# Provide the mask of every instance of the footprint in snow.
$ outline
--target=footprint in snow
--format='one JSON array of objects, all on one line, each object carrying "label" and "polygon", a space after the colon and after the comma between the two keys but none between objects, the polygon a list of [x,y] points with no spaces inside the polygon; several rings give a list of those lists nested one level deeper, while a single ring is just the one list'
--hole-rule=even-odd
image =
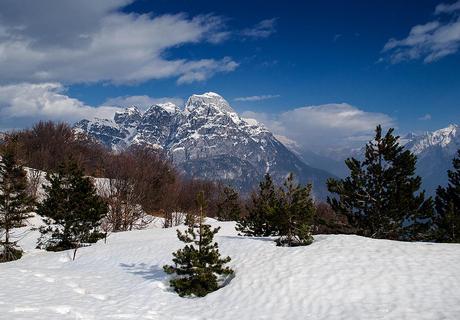
[{"label": "footprint in snow", "polygon": [[[88,293],[86,289],[80,287],[77,283],[73,282],[68,282],[67,285],[68,287],[72,288],[74,292],[79,293],[77,294],[85,295]],[[99,294],[92,293],[87,295],[97,300],[103,301],[107,299],[106,295],[100,294]]]}]

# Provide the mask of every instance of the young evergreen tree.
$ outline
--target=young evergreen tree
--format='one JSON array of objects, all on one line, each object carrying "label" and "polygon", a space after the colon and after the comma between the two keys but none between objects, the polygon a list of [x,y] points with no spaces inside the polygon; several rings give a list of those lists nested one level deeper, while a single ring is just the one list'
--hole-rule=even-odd
[{"label": "young evergreen tree", "polygon": [[58,169],[55,173],[48,173],[47,178],[49,185],[45,187],[46,197],[44,201],[38,206],[37,213],[42,216],[46,226],[40,228],[41,236],[38,245],[52,251],[58,251],[70,249],[74,249],[74,260],[77,249],[86,243],[93,243],[105,236],[98,230],[102,218],[107,214],[108,210],[106,203],[97,194],[95,188],[89,177],[84,177],[82,169],[78,167],[75,161],[70,160],[60,165]]},{"label": "young evergreen tree", "polygon": [[280,202],[277,221],[279,230],[279,237],[276,242],[281,246],[295,246],[308,245],[312,243],[313,239],[311,232],[311,227],[313,223],[316,208],[310,195],[312,187],[311,185],[302,186],[294,183],[294,177],[291,172],[284,183],[284,187],[279,190],[280,195],[279,196]]},{"label": "young evergreen tree", "polygon": [[241,235],[260,237],[278,235],[279,233],[278,227],[276,221],[279,204],[279,200],[271,176],[267,173],[264,178],[264,180],[260,182],[258,193],[253,193],[251,196],[251,203],[247,207],[247,216],[240,218],[237,223],[236,229]]},{"label": "young evergreen tree", "polygon": [[448,170],[448,185],[446,188],[439,186],[436,192],[435,204],[437,215],[435,219],[435,222],[437,226],[437,237],[438,241],[449,242],[460,242],[460,150],[457,150],[457,156],[452,160],[453,170]]},{"label": "young evergreen tree", "polygon": [[375,138],[366,145],[365,158],[362,162],[353,158],[346,160],[346,164],[350,170],[350,175],[343,180],[328,179],[328,188],[331,193],[335,193],[339,197],[329,197],[328,202],[336,213],[341,213],[347,215],[351,224],[358,228],[359,233],[369,237],[405,240],[426,240],[432,224],[433,206],[431,198],[425,199],[424,191],[419,192],[421,184],[421,178],[415,175],[416,157],[409,150],[405,150],[398,142],[399,137],[393,135],[393,129],[389,129],[386,134],[382,136],[382,129],[380,125],[376,128]]},{"label": "young evergreen tree", "polygon": [[241,205],[239,195],[237,191],[230,187],[225,186],[220,195],[217,205],[217,216],[218,220],[223,221],[236,221],[240,219],[241,213]]},{"label": "young evergreen tree", "polygon": [[27,187],[27,176],[22,166],[18,163],[15,155],[14,146],[8,144],[0,160],[0,262],[6,262],[19,259],[22,255],[22,251],[12,239],[11,232],[13,228],[22,226],[25,219],[29,217],[29,213],[32,209],[32,199],[28,196]]},{"label": "young evergreen tree", "polygon": [[200,192],[197,197],[197,202],[199,210],[199,216],[195,219],[189,220],[188,229],[183,233],[177,230],[177,234],[180,241],[186,243],[185,247],[173,253],[173,257],[174,266],[166,265],[163,267],[166,273],[176,275],[176,277],[170,280],[170,284],[180,296],[195,296],[202,297],[215,290],[219,289],[221,280],[225,277],[233,274],[233,270],[228,267],[223,266],[230,261],[230,257],[222,258],[218,249],[218,245],[213,239],[215,234],[219,231],[220,227],[212,229],[210,225],[204,223],[205,216],[204,213],[205,205],[204,192]]}]

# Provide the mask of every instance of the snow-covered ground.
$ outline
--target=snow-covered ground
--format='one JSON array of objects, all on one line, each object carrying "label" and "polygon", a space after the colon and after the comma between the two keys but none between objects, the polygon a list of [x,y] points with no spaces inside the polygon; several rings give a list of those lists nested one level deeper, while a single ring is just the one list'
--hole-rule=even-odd
[{"label": "snow-covered ground", "polygon": [[163,265],[171,262],[171,253],[183,245],[177,240],[175,229],[153,229],[112,234],[106,245],[102,242],[79,250],[76,260],[71,262],[71,252],[50,253],[34,249],[36,232],[29,233],[20,243],[28,250],[21,260],[0,265],[0,319],[58,319],[182,319],[186,320],[205,319],[253,320],[258,319],[353,319],[408,319],[412,320],[435,319],[460,319],[460,245],[448,244],[406,243],[343,235],[316,236],[313,244],[307,247],[281,248],[268,239],[247,238],[236,236],[233,223],[212,223],[223,226],[216,239],[220,245],[221,252],[232,257],[231,266],[237,274],[227,286],[203,298],[181,298],[169,289],[167,277],[162,270]]}]

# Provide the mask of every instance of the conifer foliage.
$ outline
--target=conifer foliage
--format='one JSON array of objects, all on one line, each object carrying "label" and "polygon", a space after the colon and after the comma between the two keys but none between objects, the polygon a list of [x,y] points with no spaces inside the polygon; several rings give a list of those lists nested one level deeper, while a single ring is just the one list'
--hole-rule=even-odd
[{"label": "conifer foliage", "polygon": [[251,204],[247,207],[248,215],[239,220],[236,227],[237,231],[242,235],[259,237],[274,236],[278,236],[276,243],[281,246],[296,246],[312,244],[313,239],[311,232],[311,227],[313,223],[316,209],[311,196],[311,185],[303,186],[295,183],[293,174],[291,172],[286,179],[282,187],[275,186],[269,174],[266,174],[264,180],[260,183],[258,193],[252,194]]},{"label": "conifer foliage", "polygon": [[219,231],[220,227],[212,229],[210,225],[204,223],[205,216],[204,213],[205,205],[204,192],[200,192],[197,197],[197,202],[199,209],[199,216],[195,219],[188,219],[188,229],[183,233],[177,230],[179,240],[186,243],[185,247],[173,253],[173,257],[174,266],[166,265],[163,267],[166,273],[177,275],[169,283],[180,296],[195,296],[202,297],[215,290],[219,289],[221,280],[233,274],[233,269],[223,266],[230,261],[230,257],[221,258],[218,248],[218,244],[213,240],[215,234]]},{"label": "conifer foliage", "polygon": [[435,203],[437,214],[435,221],[437,226],[437,238],[439,241],[452,242],[460,242],[460,150],[457,150],[457,156],[452,160],[453,170],[448,170],[448,185],[446,188],[439,186],[436,193]]},{"label": "conifer foliage", "polygon": [[19,259],[22,255],[22,250],[16,246],[16,242],[12,238],[11,232],[13,228],[22,227],[24,220],[28,218],[31,210],[32,199],[28,196],[27,189],[27,178],[26,173],[21,165],[17,162],[13,145],[6,146],[5,151],[0,160],[0,262],[6,262]]},{"label": "conifer foliage", "polygon": [[274,236],[279,234],[278,226],[276,224],[276,217],[278,210],[279,203],[276,190],[271,176],[267,173],[264,178],[264,180],[260,182],[258,192],[251,195],[251,203],[248,205],[247,210],[248,214],[244,217],[240,218],[237,224],[236,229],[241,235],[259,237]]},{"label": "conifer foliage", "polygon": [[424,191],[420,192],[421,178],[415,175],[416,157],[409,150],[405,150],[398,142],[399,137],[393,135],[393,129],[389,129],[384,136],[380,124],[376,129],[375,138],[366,145],[365,152],[365,158],[362,162],[354,158],[347,159],[346,164],[350,171],[350,175],[343,180],[328,179],[328,188],[331,193],[335,193],[337,197],[328,197],[328,202],[336,213],[346,214],[352,225],[358,228],[360,234],[370,237],[405,240],[426,240],[430,230],[433,207],[431,198],[425,199]]},{"label": "conifer foliage", "polygon": [[283,186],[279,191],[279,210],[277,214],[277,223],[279,230],[279,237],[276,241],[278,245],[285,246],[298,246],[311,244],[313,240],[311,233],[311,228],[314,219],[316,208],[310,195],[312,187],[311,184],[304,186],[295,183],[293,174],[290,173]]},{"label": "conifer foliage", "polygon": [[107,213],[108,209],[106,203],[96,194],[96,190],[90,178],[84,177],[82,169],[77,165],[75,161],[70,160],[61,164],[56,172],[47,174],[47,179],[50,185],[45,186],[46,198],[38,207],[37,213],[43,217],[46,226],[39,228],[42,235],[39,241],[39,247],[43,247],[51,251],[58,251],[70,249],[74,249],[74,258],[77,249],[84,244],[94,242],[103,237],[98,228],[102,219]]},{"label": "conifer foliage", "polygon": [[238,192],[231,187],[225,186],[220,195],[219,200],[217,204],[217,218],[221,221],[235,221],[239,219],[241,215],[241,206]]}]

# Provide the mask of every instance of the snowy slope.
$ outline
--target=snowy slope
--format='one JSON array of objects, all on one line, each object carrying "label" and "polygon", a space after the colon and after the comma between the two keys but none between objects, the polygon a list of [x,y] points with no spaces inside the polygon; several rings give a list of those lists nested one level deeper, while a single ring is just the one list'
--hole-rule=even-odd
[{"label": "snowy slope", "polygon": [[236,236],[233,223],[214,223],[223,226],[216,238],[223,254],[232,256],[231,266],[237,274],[227,286],[203,298],[195,299],[180,298],[168,289],[167,278],[160,266],[171,262],[171,252],[183,245],[177,240],[175,229],[154,229],[113,234],[105,245],[103,241],[91,247],[80,249],[76,261],[70,261],[70,252],[49,253],[33,249],[35,233],[29,234],[21,243],[30,250],[20,261],[0,265],[0,319],[39,319],[55,320],[76,319],[148,319],[219,320],[290,319],[294,320],[377,319],[413,320],[434,319],[459,319],[460,309],[460,245],[446,244],[406,243],[343,235],[316,236],[313,244],[307,247],[281,248],[266,239],[245,238]]}]

